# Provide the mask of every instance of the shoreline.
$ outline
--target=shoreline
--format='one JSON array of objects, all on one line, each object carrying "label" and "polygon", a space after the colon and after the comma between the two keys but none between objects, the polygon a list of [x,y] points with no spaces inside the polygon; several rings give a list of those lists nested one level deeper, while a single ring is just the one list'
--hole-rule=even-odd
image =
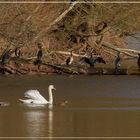
[{"label": "shoreline", "polygon": [[124,68],[118,69],[116,72],[115,69],[111,67],[103,68],[104,67],[91,68],[93,67],[76,66],[72,66],[58,65],[44,64],[48,66],[41,66],[41,68],[39,69],[35,66],[31,67],[27,66],[21,67],[15,67],[10,65],[4,66],[0,66],[0,75],[140,75],[140,71],[139,69],[134,67],[135,68],[128,68],[130,69]]}]

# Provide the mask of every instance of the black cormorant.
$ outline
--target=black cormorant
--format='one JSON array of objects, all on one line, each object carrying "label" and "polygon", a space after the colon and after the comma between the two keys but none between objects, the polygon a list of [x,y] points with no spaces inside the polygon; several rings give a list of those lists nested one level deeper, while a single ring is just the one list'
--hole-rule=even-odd
[{"label": "black cormorant", "polygon": [[20,57],[21,54],[20,47],[17,47],[15,50],[15,55],[16,57]]},{"label": "black cormorant", "polygon": [[101,63],[106,64],[105,60],[101,57],[99,56],[95,59],[94,63]]},{"label": "black cormorant", "polygon": [[70,55],[71,56],[67,58],[66,63],[67,66],[71,65],[74,59],[73,57],[72,50]]},{"label": "black cormorant", "polygon": [[93,57],[91,52],[90,58],[86,57],[84,57],[80,60],[83,60],[85,63],[90,65],[90,68],[91,66],[94,67],[94,63],[95,59]]},{"label": "black cormorant", "polygon": [[76,1],[77,0],[70,0],[70,4]]},{"label": "black cormorant", "polygon": [[38,48],[39,48],[37,55],[37,59],[40,60],[42,59],[43,53],[41,44],[38,44]]},{"label": "black cormorant", "polygon": [[10,49],[4,53],[2,57],[1,64],[4,65],[8,63],[10,59],[11,55],[11,51],[13,50]]},{"label": "black cormorant", "polygon": [[42,46],[39,42],[38,44],[38,47],[39,49],[37,53],[37,58],[35,62],[34,63],[35,65],[39,65],[39,68],[41,63],[42,65],[42,61],[43,53]]},{"label": "black cormorant", "polygon": [[139,52],[138,57],[137,64],[140,71],[140,54]]},{"label": "black cormorant", "polygon": [[119,53],[118,51],[117,56],[115,60],[115,72],[117,75],[120,70],[121,64],[120,51]]},{"label": "black cormorant", "polygon": [[89,64],[89,66],[94,68],[96,66],[94,65],[98,63],[102,63],[106,64],[105,60],[101,57],[99,56],[96,58],[93,57],[92,52],[89,59],[88,57],[83,57],[81,60],[85,62],[87,64]]}]

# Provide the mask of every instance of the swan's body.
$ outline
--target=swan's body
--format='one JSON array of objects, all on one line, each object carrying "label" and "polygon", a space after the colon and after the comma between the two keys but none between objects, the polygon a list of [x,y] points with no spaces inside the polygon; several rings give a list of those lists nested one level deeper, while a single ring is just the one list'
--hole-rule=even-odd
[{"label": "swan's body", "polygon": [[38,90],[29,90],[26,92],[25,93],[25,97],[29,99],[18,99],[22,102],[28,104],[53,104],[53,100],[52,89],[55,89],[53,85],[50,85],[48,88],[49,96],[49,100],[48,101],[40,94]]}]

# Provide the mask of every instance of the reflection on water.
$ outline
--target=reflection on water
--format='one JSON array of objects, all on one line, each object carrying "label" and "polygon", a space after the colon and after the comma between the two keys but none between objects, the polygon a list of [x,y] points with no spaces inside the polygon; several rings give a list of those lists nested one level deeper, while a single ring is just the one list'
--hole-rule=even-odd
[{"label": "reflection on water", "polygon": [[[26,120],[28,135],[29,137],[38,136],[43,136],[44,134],[44,130],[47,130],[46,134],[47,133],[48,133],[48,137],[52,137],[53,135],[53,106],[51,105],[42,105],[26,104],[22,104],[25,106],[30,108],[30,110],[28,110],[28,111],[24,113],[24,116]],[[48,129],[45,128],[47,125]],[[45,111],[43,110],[41,109],[45,109]]]},{"label": "reflection on water", "polygon": [[118,110],[116,111],[122,110],[127,111],[125,110],[132,111],[137,111],[135,110],[139,111],[140,109],[140,107],[98,107],[100,108],[95,108],[95,110]]},{"label": "reflection on water", "polygon": [[46,117],[44,112],[38,111],[29,111],[31,112],[27,112],[24,114],[26,119],[28,120],[26,120],[28,132],[29,137],[30,136],[34,136],[34,134],[39,135],[41,135],[42,131],[44,128],[43,127],[45,122],[44,121],[45,116]]},{"label": "reflection on water", "polygon": [[[58,76],[44,76],[40,77],[36,76],[26,77],[2,77],[0,80],[0,100],[10,102],[9,106],[0,107],[0,137],[47,137],[51,140],[53,136],[54,137],[121,137],[140,136],[140,85],[139,87],[140,79],[138,76],[81,76],[74,77]],[[54,106],[42,105],[27,105],[19,103],[18,99],[22,97],[25,91],[29,89],[38,89],[43,96],[48,100],[48,95],[47,91],[49,84],[54,84],[57,90],[54,95]],[[66,100],[69,102],[63,106],[58,104],[63,101]]]},{"label": "reflection on water", "polygon": [[50,140],[51,140],[51,139],[53,136],[53,113],[52,106],[50,104],[51,107],[49,107],[48,116],[48,120],[49,124],[48,125],[49,132],[48,133],[48,137],[50,137]]}]

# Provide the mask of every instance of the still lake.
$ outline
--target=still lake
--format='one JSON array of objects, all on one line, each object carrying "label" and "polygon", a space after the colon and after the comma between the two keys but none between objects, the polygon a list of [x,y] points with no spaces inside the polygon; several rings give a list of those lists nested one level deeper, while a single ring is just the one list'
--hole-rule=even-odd
[{"label": "still lake", "polygon": [[[0,76],[0,102],[5,101],[11,104],[7,106],[0,107],[0,137],[133,137],[140,136],[140,76],[47,76],[41,75],[43,76]],[[47,105],[41,106],[28,106],[19,102],[18,99],[20,98],[24,98],[24,92],[30,89],[38,89],[43,96],[48,100],[48,85],[53,83],[57,90],[54,92],[54,103],[53,108]],[[64,105],[60,104],[64,101],[68,101],[68,103]]]}]

